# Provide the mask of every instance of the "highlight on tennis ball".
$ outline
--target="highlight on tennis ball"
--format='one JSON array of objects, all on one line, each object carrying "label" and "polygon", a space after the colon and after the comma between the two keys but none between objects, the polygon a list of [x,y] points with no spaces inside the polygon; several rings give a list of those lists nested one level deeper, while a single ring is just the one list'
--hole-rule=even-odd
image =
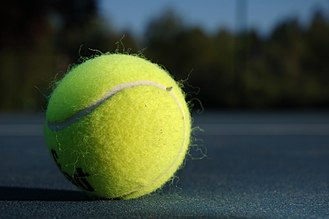
[{"label": "highlight on tennis ball", "polygon": [[168,73],[158,65],[136,55],[118,54],[106,54],[88,60],[70,70],[58,84],[50,97],[46,113],[45,137],[49,150],[61,172],[75,185],[92,196],[109,199],[130,199],[137,198],[150,193],[160,188],[173,177],[176,171],[181,167],[189,146],[191,129],[191,118],[184,94],[180,87]]}]

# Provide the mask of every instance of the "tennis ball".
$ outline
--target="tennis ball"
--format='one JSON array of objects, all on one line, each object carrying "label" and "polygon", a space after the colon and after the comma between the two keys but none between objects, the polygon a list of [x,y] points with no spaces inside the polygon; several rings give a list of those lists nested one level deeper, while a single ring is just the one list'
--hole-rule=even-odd
[{"label": "tennis ball", "polygon": [[182,165],[190,141],[191,123],[190,114],[181,89],[165,70],[149,61],[133,55],[119,54],[107,54],[88,60],[70,70],[58,84],[50,97],[46,113],[45,138],[51,153],[58,167],[66,177],[79,188],[96,197],[112,199],[132,199],[148,194],[163,186]]}]

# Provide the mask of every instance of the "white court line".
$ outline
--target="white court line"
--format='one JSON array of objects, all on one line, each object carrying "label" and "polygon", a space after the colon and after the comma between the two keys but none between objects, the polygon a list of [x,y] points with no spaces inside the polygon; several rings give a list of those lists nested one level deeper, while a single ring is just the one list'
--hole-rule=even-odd
[{"label": "white court line", "polygon": [[204,135],[329,135],[329,124],[198,124],[197,126],[204,130],[201,132],[197,132],[197,134]]},{"label": "white court line", "polygon": [[43,135],[43,131],[44,125],[42,124],[0,124],[0,136],[41,136]]},{"label": "white court line", "polygon": [[[205,135],[209,136],[216,135],[281,135],[329,135],[329,124],[195,124],[194,126],[200,127],[204,131],[196,131],[196,135]],[[44,124],[0,124],[0,136],[42,136],[43,134]]]}]

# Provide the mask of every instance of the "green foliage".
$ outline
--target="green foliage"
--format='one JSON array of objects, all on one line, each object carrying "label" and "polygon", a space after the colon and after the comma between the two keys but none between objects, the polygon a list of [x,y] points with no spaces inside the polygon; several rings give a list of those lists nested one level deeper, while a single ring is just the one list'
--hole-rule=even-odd
[{"label": "green foliage", "polygon": [[[200,93],[198,97],[206,107],[225,108],[251,108],[256,109],[279,108],[329,108],[329,91],[327,87],[329,83],[329,70],[327,62],[329,55],[329,24],[328,19],[319,13],[315,14],[313,20],[308,27],[302,27],[296,19],[287,20],[279,24],[267,38],[260,37],[256,30],[234,34],[226,30],[220,30],[215,34],[209,34],[199,28],[182,25],[181,19],[171,12],[165,12],[163,16],[151,22],[145,39],[146,53],[152,59],[164,64],[177,79],[189,78],[189,83],[200,88]],[[192,88],[187,91],[194,92]]]},{"label": "green foliage", "polygon": [[[187,26],[177,14],[170,10],[165,11],[162,15],[151,21],[147,27],[143,39],[137,38],[128,32],[119,33],[97,15],[96,0],[76,0],[72,1],[58,0],[39,0],[33,5],[16,0],[4,2],[0,10],[2,26],[0,42],[0,111],[18,110],[39,111],[44,110],[49,95],[56,81],[60,79],[70,66],[80,62],[86,58],[104,52],[128,52],[137,53],[142,50],[144,55],[155,62],[160,63],[172,73],[176,79],[183,81],[189,98],[199,98],[205,107],[224,108],[248,108],[259,109],[288,107],[301,108],[329,108],[329,67],[327,63],[329,55],[329,23],[328,18],[317,12],[307,27],[302,27],[297,19],[290,19],[278,24],[268,37],[261,37],[255,29],[237,34],[221,28],[215,33],[208,33],[200,27]],[[199,95],[194,94],[200,90]]]}]

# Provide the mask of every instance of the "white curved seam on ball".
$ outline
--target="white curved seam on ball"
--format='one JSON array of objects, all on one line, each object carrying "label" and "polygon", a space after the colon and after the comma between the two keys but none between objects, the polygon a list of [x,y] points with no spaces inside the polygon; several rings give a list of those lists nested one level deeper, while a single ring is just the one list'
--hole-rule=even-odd
[{"label": "white curved seam on ball", "polygon": [[56,131],[60,131],[68,127],[87,115],[94,111],[95,109],[113,96],[117,93],[125,89],[134,87],[139,86],[153,86],[161,89],[167,91],[167,87],[161,84],[151,81],[141,80],[143,81],[138,81],[125,83],[121,84],[118,85],[111,90],[101,99],[87,107],[77,112],[63,121],[59,122],[48,122],[48,126],[50,130],[56,132]]},{"label": "white curved seam on ball", "polygon": [[121,195],[121,196],[118,197],[123,197],[128,196],[140,191],[140,190],[151,186],[167,174],[174,166],[177,162],[181,155],[185,146],[187,138],[187,122],[185,113],[183,108],[177,97],[170,91],[169,92],[172,97],[173,97],[177,104],[182,114],[184,123],[184,130],[183,141],[181,145],[180,149],[175,159],[167,169],[162,174],[157,177],[151,182],[146,185],[137,187],[131,191]]}]

